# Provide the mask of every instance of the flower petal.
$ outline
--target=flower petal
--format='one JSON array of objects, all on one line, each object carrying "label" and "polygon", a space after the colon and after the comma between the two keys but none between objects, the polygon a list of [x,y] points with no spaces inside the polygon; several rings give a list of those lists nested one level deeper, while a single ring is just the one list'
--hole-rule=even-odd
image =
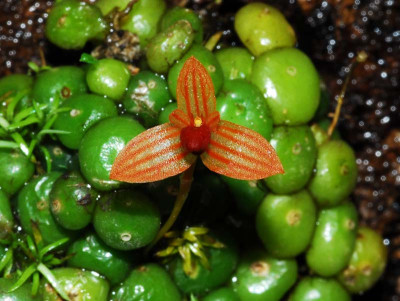
[{"label": "flower petal", "polygon": [[216,112],[211,113],[206,120],[206,123],[208,127],[209,127],[211,131],[215,130],[218,125],[220,121],[220,115],[218,111],[214,111]]},{"label": "flower petal", "polygon": [[149,129],[132,139],[122,151],[118,155],[112,167],[110,175],[110,179],[133,183],[140,183],[156,181],[164,179],[173,176],[182,172],[189,168],[196,161],[196,156],[185,151],[182,147],[180,141],[180,129],[175,127],[168,123]]},{"label": "flower petal", "polygon": [[181,129],[183,128],[191,125],[192,121],[182,110],[178,109],[177,109],[173,111],[172,111],[169,116],[169,119],[172,125]]},{"label": "flower petal", "polygon": [[191,120],[195,117],[201,117],[205,119],[216,110],[216,99],[213,84],[211,78],[206,69],[194,56],[187,59],[178,77],[177,90],[177,102],[178,108],[188,115]]},{"label": "flower petal", "polygon": [[282,165],[273,147],[259,134],[245,127],[226,121],[221,120],[216,131],[212,132],[210,144],[207,150],[201,156],[204,164],[211,170],[217,173],[225,175],[233,178],[245,180],[253,180],[260,179],[284,172]]}]

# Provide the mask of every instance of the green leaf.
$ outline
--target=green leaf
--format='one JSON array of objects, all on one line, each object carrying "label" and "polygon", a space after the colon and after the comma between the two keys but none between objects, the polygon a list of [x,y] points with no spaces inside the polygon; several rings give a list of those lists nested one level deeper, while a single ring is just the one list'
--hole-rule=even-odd
[{"label": "green leaf", "polygon": [[32,254],[36,257],[38,254],[36,247],[31,237],[28,235],[26,238],[27,244],[29,249]]},{"label": "green leaf", "polygon": [[40,121],[37,117],[33,116],[31,116],[21,121],[17,122],[11,124],[8,128],[9,131],[18,130],[24,127],[35,123],[39,123]]},{"label": "green leaf", "polygon": [[190,296],[190,301],[199,301],[199,299],[192,294]]},{"label": "green leaf", "polygon": [[210,236],[206,235],[202,237],[201,236],[200,243],[203,247],[204,246],[216,248],[224,248],[225,246],[225,245],[214,238]]},{"label": "green leaf", "polygon": [[50,115],[55,113],[58,108],[60,104],[60,96],[57,94],[55,94],[53,100],[53,102],[51,104]]},{"label": "green leaf", "polygon": [[3,129],[7,131],[9,126],[9,123],[4,117],[0,116],[0,125]]},{"label": "green leaf", "polygon": [[36,136],[36,138],[32,139],[29,146],[28,151],[28,157],[33,156],[33,153],[34,149],[39,141],[37,137],[39,136]]},{"label": "green leaf", "polygon": [[[205,46],[208,50],[213,51],[213,50],[219,41],[222,36],[223,32],[222,31],[218,31],[220,32],[217,32],[212,36],[210,38],[206,43]],[[218,3],[217,0],[216,2]]]},{"label": "green leaf", "polygon": [[12,262],[13,256],[13,250],[10,248],[9,248],[4,256],[1,258],[0,263],[0,272],[6,267],[8,263]]},{"label": "green leaf", "polygon": [[38,73],[40,71],[40,67],[35,63],[31,61],[27,63],[28,67],[33,71],[36,73]]},{"label": "green leaf", "polygon": [[176,238],[172,240],[169,243],[170,246],[180,246],[185,242],[184,239],[180,238]]},{"label": "green leaf", "polygon": [[[44,114],[40,107],[39,103],[35,101],[32,101],[32,104],[36,114],[39,119],[42,120],[44,116]],[[46,106],[47,108],[47,105]]]},{"label": "green leaf", "polygon": [[184,261],[188,259],[190,260],[191,256],[190,250],[188,246],[184,245],[178,248],[178,251],[180,255]]},{"label": "green leaf", "polygon": [[158,257],[166,257],[177,253],[177,248],[176,248],[172,246],[168,246],[166,249],[158,251],[155,255]]},{"label": "green leaf", "polygon": [[12,100],[8,103],[7,108],[6,115],[8,120],[12,120],[14,116],[15,107],[16,107],[20,100],[22,100],[28,94],[28,90],[26,88],[25,90],[19,91],[16,95],[12,97]]},{"label": "green leaf", "polygon": [[210,269],[210,265],[207,257],[203,251],[201,250],[201,246],[198,244],[189,244],[189,247],[193,254],[194,254],[198,257],[199,257],[201,263],[206,269]]},{"label": "green leaf", "polygon": [[186,231],[183,232],[187,233],[188,232],[194,235],[203,235],[208,233],[209,231],[209,229],[205,227],[190,227],[184,230]]},{"label": "green leaf", "polygon": [[37,272],[36,271],[33,275],[32,285],[32,289],[31,292],[32,296],[36,296],[38,292],[40,281],[40,274]]},{"label": "green leaf", "polygon": [[19,146],[19,147],[23,153],[27,156],[29,155],[29,148],[27,144],[21,135],[17,132],[15,132],[10,135]]},{"label": "green leaf", "polygon": [[31,61],[32,62],[28,62],[27,64],[30,69],[36,73],[46,70],[47,70],[51,69],[51,67],[46,65],[44,66],[40,66],[35,63]]},{"label": "green leaf", "polygon": [[[58,258],[54,257],[49,260],[46,259],[46,264],[49,266],[55,266],[63,264],[65,262],[74,256],[75,256],[75,253],[71,253],[60,259],[61,258]],[[47,257],[46,255],[45,258]]]},{"label": "green leaf", "polygon": [[53,260],[55,258],[54,254],[50,254],[52,253],[48,254],[47,254],[43,256],[42,262],[47,264],[45,265],[49,267],[49,264],[48,266],[47,262]]},{"label": "green leaf", "polygon": [[186,275],[189,276],[193,274],[194,272],[194,267],[191,254],[190,249],[189,247],[185,245],[178,248],[179,254],[181,255],[183,262],[183,269]]},{"label": "green leaf", "polygon": [[36,259],[29,249],[26,245],[26,244],[25,240],[21,240],[17,242],[19,247],[30,260],[35,261]]},{"label": "green leaf", "polygon": [[48,129],[44,129],[46,130],[42,130],[37,134],[40,136],[42,136],[46,134],[71,134],[71,132],[69,131],[60,130]]},{"label": "green leaf", "polygon": [[47,130],[51,128],[57,117],[57,115],[54,115],[50,117],[46,122],[42,129],[42,131],[45,130]]},{"label": "green leaf", "polygon": [[0,140],[0,148],[12,148],[14,149],[19,147],[20,146],[16,143],[12,141]]},{"label": "green leaf", "polygon": [[[32,115],[36,114],[36,109],[34,107],[30,107],[20,111],[19,113],[15,115],[13,120],[14,122],[18,122],[23,120],[29,116]],[[43,105],[39,107],[46,106],[44,105]]]},{"label": "green leaf", "polygon": [[6,266],[3,273],[3,278],[10,278],[13,276],[11,276],[13,269],[14,265],[12,261],[10,261]]},{"label": "green leaf", "polygon": [[184,239],[189,241],[192,242],[196,242],[197,240],[197,239],[196,235],[192,232],[188,231],[184,231],[183,236]]},{"label": "green leaf", "polygon": [[64,238],[46,246],[40,250],[39,254],[39,258],[42,259],[44,255],[67,243],[69,240],[69,238]]},{"label": "green leaf", "polygon": [[33,263],[26,269],[24,271],[20,277],[11,287],[8,292],[12,292],[16,290],[24,284],[37,269],[36,264],[37,263]]},{"label": "green leaf", "polygon": [[68,296],[61,285],[59,283],[52,272],[42,263],[40,263],[37,268],[41,273],[53,287],[59,295],[63,298],[68,301],[70,301],[69,297]]},{"label": "green leaf", "polygon": [[91,55],[87,53],[84,53],[81,55],[80,62],[91,64],[97,63],[95,62],[99,61]]},{"label": "green leaf", "polygon": [[51,171],[52,167],[52,159],[49,150],[47,148],[43,146],[39,146],[40,150],[41,150],[45,160],[46,166],[46,172],[49,173]]},{"label": "green leaf", "polygon": [[68,112],[72,109],[68,107],[61,107],[59,108],[55,111],[56,114],[64,112]]}]

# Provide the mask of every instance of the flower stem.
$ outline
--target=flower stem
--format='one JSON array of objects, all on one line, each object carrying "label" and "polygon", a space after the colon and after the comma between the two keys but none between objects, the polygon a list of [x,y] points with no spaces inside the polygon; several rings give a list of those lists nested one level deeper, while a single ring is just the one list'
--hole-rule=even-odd
[{"label": "flower stem", "polygon": [[350,80],[354,70],[357,64],[360,63],[365,62],[368,56],[366,52],[364,51],[360,51],[353,59],[349,67],[349,71],[345,79],[345,81],[340,92],[337,102],[338,102],[335,111],[332,122],[331,123],[328,129],[328,136],[331,137],[336,126],[338,122],[346,91]]},{"label": "flower stem", "polygon": [[175,222],[187,198],[190,191],[191,186],[193,179],[193,174],[195,167],[195,161],[187,170],[182,173],[180,180],[180,186],[179,191],[174,204],[174,207],[169,217],[165,223],[161,228],[154,239],[151,243],[146,249],[146,253],[163,237],[166,232],[168,232]]}]

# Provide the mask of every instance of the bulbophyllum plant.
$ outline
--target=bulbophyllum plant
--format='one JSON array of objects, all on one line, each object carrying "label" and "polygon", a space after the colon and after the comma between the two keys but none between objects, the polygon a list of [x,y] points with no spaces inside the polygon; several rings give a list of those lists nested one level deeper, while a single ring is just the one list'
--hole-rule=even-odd
[{"label": "bulbophyllum plant", "polygon": [[196,160],[200,157],[206,167],[219,174],[238,179],[247,180],[256,180],[285,172],[275,151],[266,139],[256,132],[248,128],[220,119],[220,115],[216,108],[216,99],[212,81],[206,69],[193,55],[185,63],[178,77],[177,92],[177,109],[172,112],[169,117],[170,122],[151,128],[132,139],[118,155],[112,167],[110,174],[110,179],[133,183],[141,183],[157,181],[182,173],[180,180],[180,187],[172,213],[157,235],[150,247],[154,245],[172,226],[179,214],[190,191]]}]

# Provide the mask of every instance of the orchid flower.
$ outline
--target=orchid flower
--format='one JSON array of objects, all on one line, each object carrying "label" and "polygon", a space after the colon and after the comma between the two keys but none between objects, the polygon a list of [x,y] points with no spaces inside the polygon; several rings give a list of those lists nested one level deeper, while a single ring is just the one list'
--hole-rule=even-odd
[{"label": "orchid flower", "polygon": [[[277,154],[267,140],[256,132],[245,127],[220,119],[219,113],[216,109],[216,99],[212,81],[206,69],[193,55],[185,63],[178,77],[177,92],[177,109],[172,112],[169,117],[170,122],[149,129],[132,139],[118,155],[111,169],[110,179],[133,183],[140,183],[158,181],[184,172],[182,177],[180,190],[172,215],[178,214],[189,192],[195,162],[199,156],[206,167],[215,172],[233,178],[245,180],[256,180],[283,173],[283,168]],[[168,229],[159,231],[166,233]]]}]

